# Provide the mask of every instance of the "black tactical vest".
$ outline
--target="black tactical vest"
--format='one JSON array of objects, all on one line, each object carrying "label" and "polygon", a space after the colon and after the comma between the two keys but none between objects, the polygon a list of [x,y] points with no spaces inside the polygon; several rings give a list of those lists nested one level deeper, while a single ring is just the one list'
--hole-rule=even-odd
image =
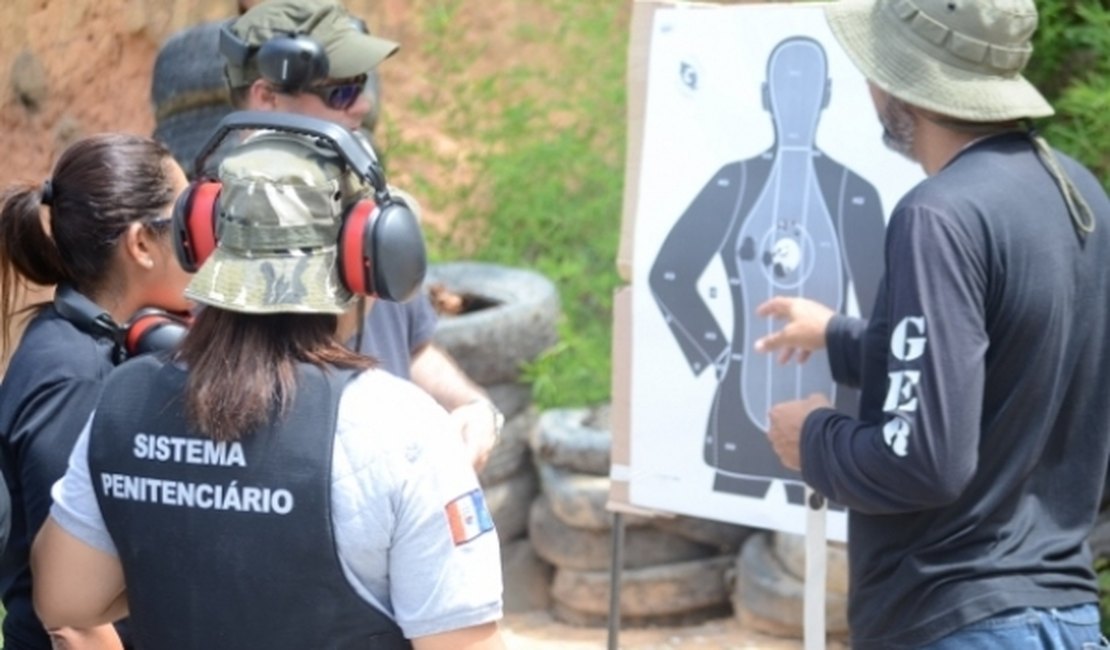
[{"label": "black tactical vest", "polygon": [[393,650],[411,647],[396,624],[354,592],[341,568],[332,527],[330,494],[332,457],[338,401],[351,371],[322,370],[306,365],[299,367],[294,402],[286,417],[233,443],[218,443],[193,431],[186,423],[183,398],[186,375],[182,369],[152,356],[128,361],[109,377],[92,426],[88,459],[93,485],[108,530],[118,550],[125,576],[135,648],[140,650],[353,649]]}]

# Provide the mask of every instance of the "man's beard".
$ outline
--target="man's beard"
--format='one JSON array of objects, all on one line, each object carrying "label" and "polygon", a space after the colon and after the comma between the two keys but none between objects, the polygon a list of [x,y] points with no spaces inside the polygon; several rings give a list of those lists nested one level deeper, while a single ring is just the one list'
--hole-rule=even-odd
[{"label": "man's beard", "polygon": [[883,129],[883,142],[890,149],[913,161],[914,129],[914,117],[907,104],[896,97],[888,96],[883,108],[879,111],[878,116]]}]

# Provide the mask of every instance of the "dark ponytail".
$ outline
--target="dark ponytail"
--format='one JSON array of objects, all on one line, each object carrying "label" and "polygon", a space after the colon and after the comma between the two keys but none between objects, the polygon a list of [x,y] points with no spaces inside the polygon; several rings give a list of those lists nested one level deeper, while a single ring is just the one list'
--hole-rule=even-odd
[{"label": "dark ponytail", "polygon": [[9,337],[16,307],[29,283],[44,286],[69,283],[86,295],[93,295],[112,281],[115,247],[131,222],[157,219],[175,198],[166,165],[170,155],[166,148],[150,138],[123,134],[99,134],[79,140],[64,151],[46,182],[39,185],[23,185],[10,188],[0,196],[0,327],[4,350],[10,349]]}]

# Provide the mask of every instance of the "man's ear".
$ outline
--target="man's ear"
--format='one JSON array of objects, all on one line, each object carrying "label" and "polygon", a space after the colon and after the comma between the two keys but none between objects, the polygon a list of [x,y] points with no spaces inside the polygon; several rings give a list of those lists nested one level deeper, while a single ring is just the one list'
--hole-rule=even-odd
[{"label": "man's ear", "polygon": [[761,96],[762,106],[764,110],[769,112],[771,111],[769,89],[768,83],[764,82],[761,86]]},{"label": "man's ear", "polygon": [[830,102],[831,96],[831,78],[827,78],[824,87],[824,92],[822,102],[821,109],[827,108]]},{"label": "man's ear", "polygon": [[258,79],[252,83],[248,90],[248,108],[255,110],[276,110],[277,94],[275,88],[267,81],[263,79]]}]

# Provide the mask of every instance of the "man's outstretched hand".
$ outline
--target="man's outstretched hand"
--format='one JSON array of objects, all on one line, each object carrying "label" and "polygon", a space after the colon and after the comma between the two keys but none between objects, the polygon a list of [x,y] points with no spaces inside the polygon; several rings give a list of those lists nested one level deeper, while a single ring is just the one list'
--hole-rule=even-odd
[{"label": "man's outstretched hand", "polygon": [[791,358],[797,358],[798,363],[804,363],[813,351],[825,348],[825,330],[835,312],[825,305],[808,299],[785,297],[773,297],[757,307],[756,312],[759,316],[770,317],[786,321],[785,325],[779,330],[759,339],[755,343],[755,350],[764,353],[779,351],[778,360],[785,365]]}]

